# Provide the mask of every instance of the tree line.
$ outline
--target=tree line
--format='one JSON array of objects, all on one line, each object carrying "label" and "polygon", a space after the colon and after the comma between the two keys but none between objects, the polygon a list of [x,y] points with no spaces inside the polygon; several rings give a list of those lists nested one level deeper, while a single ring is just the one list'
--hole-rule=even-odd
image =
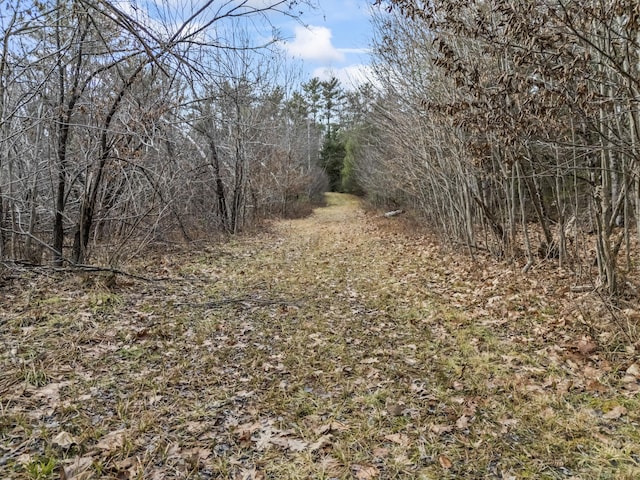
[{"label": "tree line", "polygon": [[80,264],[86,262],[96,244],[105,248],[112,263],[153,241],[192,240],[214,232],[235,233],[268,216],[294,214],[329,190],[365,194],[372,203],[411,208],[448,243],[463,246],[472,255],[483,249],[501,259],[523,260],[524,271],[542,259],[550,259],[579,273],[597,269],[598,286],[613,295],[628,285],[627,276],[638,269],[634,256],[640,215],[640,113],[640,11],[636,3],[623,0],[433,0],[374,0],[371,81],[355,90],[344,89],[337,79],[303,81],[286,63],[276,43],[255,44],[246,27],[262,22],[267,29],[274,14],[296,17],[298,1],[246,2],[205,2],[199,10],[177,14],[174,2],[160,2],[156,12],[105,0],[40,0],[0,5],[0,259],[5,260]]},{"label": "tree line", "polygon": [[33,263],[80,264],[88,262],[95,244],[107,252],[107,261],[116,264],[123,255],[131,255],[152,241],[189,241],[215,232],[236,233],[264,217],[293,214],[319,199],[327,187],[328,177],[319,159],[325,138],[335,136],[342,89],[337,80],[321,81],[316,78],[301,86],[294,67],[288,65],[275,40],[258,45],[249,29],[261,25],[270,32],[273,15],[298,18],[298,1],[244,2],[205,2],[192,12],[173,2],[157,2],[155,10],[104,0],[21,0],[0,5],[0,259]]},{"label": "tree line", "polygon": [[374,16],[373,65],[376,92],[370,114],[360,125],[359,152],[355,161],[356,180],[373,201],[410,206],[447,241],[467,248],[471,255],[482,248],[501,258],[525,260],[525,271],[542,258],[549,258],[579,273],[597,265],[598,286],[612,294],[626,287],[628,274],[637,270],[637,259],[632,255],[640,218],[640,6],[625,0],[437,0],[426,2],[410,0],[378,0]]}]

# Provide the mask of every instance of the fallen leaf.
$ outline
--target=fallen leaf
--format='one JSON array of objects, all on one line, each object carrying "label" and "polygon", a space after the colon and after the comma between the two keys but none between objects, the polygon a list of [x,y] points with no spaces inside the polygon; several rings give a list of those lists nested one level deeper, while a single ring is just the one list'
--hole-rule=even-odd
[{"label": "fallen leaf", "polygon": [[190,459],[193,464],[197,465],[199,461],[205,460],[212,455],[212,450],[200,447],[193,448],[183,451],[183,455]]},{"label": "fallen leaf", "polygon": [[631,376],[638,378],[640,378],[640,367],[636,362],[629,367],[627,368],[626,373]]},{"label": "fallen leaf", "polygon": [[611,439],[602,434],[598,433],[599,432],[595,432],[592,434],[594,438],[596,438],[600,441],[606,445],[610,445],[611,443]]},{"label": "fallen leaf", "polygon": [[389,403],[387,406],[387,412],[392,416],[397,417],[402,416],[405,409],[405,405],[401,403]]},{"label": "fallen leaf", "polygon": [[290,439],[288,440],[288,444],[287,446],[289,450],[296,452],[300,452],[306,450],[309,445],[309,443],[305,441],[297,439]]},{"label": "fallen leaf", "polygon": [[410,444],[410,440],[408,436],[404,434],[403,434],[395,433],[397,434],[393,434],[385,435],[384,437],[385,439],[402,446],[407,446]]},{"label": "fallen leaf", "polygon": [[508,432],[510,428],[515,426],[519,423],[519,419],[512,419],[504,418],[499,420],[499,422],[502,426],[501,433],[506,433]]},{"label": "fallen leaf", "polygon": [[362,362],[359,363],[364,364],[371,364],[378,363],[379,361],[378,359],[374,357],[369,357],[371,358],[366,358],[360,361]]},{"label": "fallen leaf", "polygon": [[455,380],[452,385],[453,389],[457,391],[461,391],[465,389],[464,385],[462,382]]},{"label": "fallen leaf", "polygon": [[591,380],[587,382],[586,386],[586,390],[592,392],[605,393],[608,391],[607,387],[597,380]]},{"label": "fallen leaf", "polygon": [[70,380],[65,382],[51,383],[35,390],[33,396],[37,398],[44,398],[48,399],[50,407],[56,407],[60,402],[60,392],[61,388],[65,387],[71,384]]},{"label": "fallen leaf", "polygon": [[254,468],[248,469],[243,468],[239,474],[236,478],[239,480],[261,480],[265,479],[264,474]]},{"label": "fallen leaf", "polygon": [[52,439],[52,443],[64,449],[68,448],[73,444],[78,443],[69,433],[65,431],[61,431]]},{"label": "fallen leaf", "polygon": [[450,459],[443,455],[438,456],[438,460],[443,469],[448,469],[452,468],[453,465]]},{"label": "fallen leaf", "polygon": [[331,445],[332,441],[332,436],[331,434],[327,434],[322,436],[316,440],[316,441],[309,445],[309,451],[313,452],[320,449],[325,447],[326,446]]},{"label": "fallen leaf", "polygon": [[584,376],[588,379],[592,379],[597,380],[602,377],[602,372],[598,369],[596,369],[590,366],[586,366],[583,370],[583,372]]},{"label": "fallen leaf", "polygon": [[[279,437],[274,437],[272,432],[270,430],[266,430],[261,432],[257,438],[253,437],[252,438],[256,443],[256,447],[259,451],[263,451],[269,449],[273,444],[277,444]],[[285,444],[280,446],[287,446]]]},{"label": "fallen leaf", "polygon": [[578,342],[577,347],[578,351],[583,355],[587,356],[593,353],[597,350],[597,344],[596,344],[592,341],[587,339],[583,339]]},{"label": "fallen leaf", "polygon": [[373,456],[377,458],[383,458],[387,457],[389,453],[389,449],[381,447],[377,447],[373,449]]},{"label": "fallen leaf", "polygon": [[332,431],[339,432],[343,432],[348,430],[349,428],[348,426],[340,422],[336,421],[332,421],[332,422],[322,425],[313,430],[316,435],[321,435]]},{"label": "fallen leaf", "polygon": [[400,453],[402,454],[396,455],[393,459],[393,464],[397,466],[397,467],[406,468],[411,468],[414,464],[414,462],[407,457],[404,453]]},{"label": "fallen leaf", "polygon": [[117,430],[110,433],[106,435],[97,443],[96,448],[103,450],[109,451],[113,451],[121,448],[124,444],[125,430]]},{"label": "fallen leaf", "polygon": [[430,428],[431,431],[436,434],[439,435],[450,432],[453,430],[453,426],[447,425],[432,425]]},{"label": "fallen leaf", "polygon": [[353,467],[357,468],[356,477],[359,480],[368,480],[379,476],[379,470],[374,466],[360,466],[356,465]]},{"label": "fallen leaf", "polygon": [[627,409],[623,406],[618,405],[603,415],[603,418],[611,420],[619,419],[619,418],[627,413]]},{"label": "fallen leaf", "polygon": [[349,430],[349,426],[341,422],[337,421],[333,421],[332,423],[331,421],[331,431],[342,432],[344,432]]},{"label": "fallen leaf", "polygon": [[126,458],[115,462],[115,465],[119,471],[131,470],[134,465],[136,461],[136,459],[132,457],[128,457]]},{"label": "fallen leaf", "polygon": [[330,477],[340,477],[342,472],[342,465],[338,460],[333,457],[329,456],[325,456],[320,460],[319,464],[322,472],[326,475]]},{"label": "fallen leaf", "polygon": [[541,417],[545,419],[550,419],[554,418],[556,414],[553,408],[549,407],[546,408],[546,409],[541,412]]},{"label": "fallen leaf", "polygon": [[63,468],[64,473],[66,480],[90,480],[93,476],[93,472],[91,468],[93,464],[93,457],[75,457],[71,460],[71,464]]},{"label": "fallen leaf", "polygon": [[456,422],[456,428],[460,430],[464,430],[468,428],[469,422],[469,417],[466,415],[461,415]]},{"label": "fallen leaf", "polygon": [[32,462],[33,458],[32,454],[28,453],[24,453],[16,457],[16,461],[18,464],[25,465]]},{"label": "fallen leaf", "polygon": [[235,430],[236,434],[239,436],[241,441],[249,441],[254,432],[255,432],[261,428],[261,424],[258,422],[250,422],[252,423],[247,423],[237,426]]},{"label": "fallen leaf", "polygon": [[178,443],[170,443],[167,447],[165,451],[165,455],[169,458],[176,457],[182,457],[183,455],[182,449]]}]

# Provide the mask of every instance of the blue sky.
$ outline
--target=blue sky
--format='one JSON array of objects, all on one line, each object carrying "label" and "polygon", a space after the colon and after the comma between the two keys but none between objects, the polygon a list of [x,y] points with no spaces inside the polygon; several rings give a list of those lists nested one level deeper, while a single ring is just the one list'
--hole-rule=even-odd
[{"label": "blue sky", "polygon": [[[347,89],[354,83],[362,83],[367,77],[368,51],[371,37],[370,10],[375,0],[308,0],[317,8],[312,8],[302,3],[293,8],[293,13],[303,10],[300,21],[271,11],[264,16],[249,15],[246,24],[258,39],[257,43],[269,42],[274,27],[283,39],[283,46],[290,58],[302,62],[304,81],[314,76],[326,79],[335,75]],[[169,27],[169,33],[187,19],[192,20],[186,31],[195,31],[214,16],[242,5],[240,11],[249,12],[255,9],[267,8],[280,3],[280,0],[209,0],[207,9],[201,10],[207,0],[111,0],[121,9],[138,20],[152,25],[156,23]],[[287,9],[281,4],[276,9]]]},{"label": "blue sky", "polygon": [[306,9],[301,18],[306,27],[292,21],[280,27],[281,33],[285,38],[284,46],[289,55],[302,61],[305,74],[309,78],[316,76],[325,79],[335,75],[345,87],[362,82],[367,76],[368,53],[371,35],[371,27],[369,20],[372,0],[318,0],[319,6],[314,10]]}]

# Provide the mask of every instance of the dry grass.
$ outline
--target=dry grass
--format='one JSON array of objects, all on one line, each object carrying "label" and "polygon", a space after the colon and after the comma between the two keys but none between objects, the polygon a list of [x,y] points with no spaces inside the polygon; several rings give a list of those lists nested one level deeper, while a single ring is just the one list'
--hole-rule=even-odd
[{"label": "dry grass", "polygon": [[247,478],[327,479],[336,478],[467,478],[631,479],[640,477],[640,369],[635,362],[635,347],[611,332],[588,323],[603,310],[561,287],[560,275],[542,271],[525,276],[489,262],[470,264],[464,256],[445,252],[426,238],[390,227],[398,222],[363,212],[355,198],[335,194],[309,218],[275,223],[270,233],[190,252],[155,253],[129,267],[147,276],[172,277],[171,281],[147,283],[121,279],[111,291],[98,282],[57,273],[47,277],[23,275],[19,282],[4,285],[0,323],[1,353],[0,390],[0,478]]}]

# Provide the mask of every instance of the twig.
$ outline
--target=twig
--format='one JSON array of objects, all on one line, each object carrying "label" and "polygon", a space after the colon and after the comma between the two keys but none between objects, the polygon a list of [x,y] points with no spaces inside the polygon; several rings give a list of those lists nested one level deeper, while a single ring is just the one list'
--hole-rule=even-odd
[{"label": "twig", "polygon": [[592,285],[575,285],[577,286],[572,286],[570,287],[570,291],[574,293],[581,293],[595,291],[596,287]]},{"label": "twig", "polygon": [[111,267],[105,267],[93,265],[73,264],[68,267],[61,267],[51,266],[20,261],[13,262],[2,262],[2,265],[9,269],[17,265],[35,270],[40,270],[64,273],[91,272],[106,272],[115,274],[148,282],[169,281],[175,281],[176,279],[168,277],[153,278],[131,273]]}]

